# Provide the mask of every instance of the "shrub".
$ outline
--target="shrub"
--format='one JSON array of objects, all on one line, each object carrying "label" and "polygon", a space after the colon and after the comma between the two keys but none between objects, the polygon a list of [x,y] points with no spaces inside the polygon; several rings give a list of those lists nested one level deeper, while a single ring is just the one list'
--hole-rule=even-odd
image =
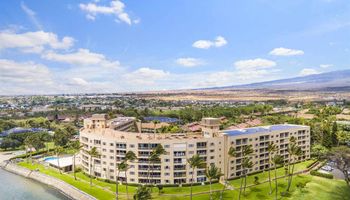
[{"label": "shrub", "polygon": [[324,178],[333,179],[334,177],[332,174],[328,174],[319,172],[315,170],[312,170],[310,173],[311,175],[316,176],[323,177]]}]

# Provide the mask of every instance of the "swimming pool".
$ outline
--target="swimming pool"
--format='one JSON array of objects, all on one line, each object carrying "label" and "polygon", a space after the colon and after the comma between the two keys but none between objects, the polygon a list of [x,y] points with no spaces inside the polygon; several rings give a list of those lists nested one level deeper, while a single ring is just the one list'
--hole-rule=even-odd
[{"label": "swimming pool", "polygon": [[55,157],[48,157],[44,159],[45,162],[57,160],[59,158]]}]

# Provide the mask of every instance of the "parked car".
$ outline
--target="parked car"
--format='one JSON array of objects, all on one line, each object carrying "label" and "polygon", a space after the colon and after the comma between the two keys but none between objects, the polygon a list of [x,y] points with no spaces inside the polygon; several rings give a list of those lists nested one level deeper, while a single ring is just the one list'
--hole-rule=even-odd
[{"label": "parked car", "polygon": [[325,171],[331,171],[334,169],[330,166],[326,165],[321,168],[321,169]]}]

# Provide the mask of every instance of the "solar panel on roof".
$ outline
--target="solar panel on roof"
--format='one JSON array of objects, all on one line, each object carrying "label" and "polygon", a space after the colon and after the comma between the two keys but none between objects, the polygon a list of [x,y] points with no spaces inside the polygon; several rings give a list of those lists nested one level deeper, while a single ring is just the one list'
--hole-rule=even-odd
[{"label": "solar panel on roof", "polygon": [[299,125],[283,124],[281,125],[274,125],[263,127],[256,127],[241,129],[228,130],[224,130],[223,133],[226,135],[233,136],[247,134],[260,133],[264,133],[274,131],[283,130],[287,130],[291,128],[304,127],[304,126]]}]

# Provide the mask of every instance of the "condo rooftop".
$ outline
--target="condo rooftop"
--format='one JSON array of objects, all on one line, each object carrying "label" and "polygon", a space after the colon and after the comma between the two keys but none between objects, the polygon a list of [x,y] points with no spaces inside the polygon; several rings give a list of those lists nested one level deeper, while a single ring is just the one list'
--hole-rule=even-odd
[{"label": "condo rooftop", "polygon": [[289,130],[292,128],[304,128],[306,127],[301,125],[285,124],[280,124],[280,125],[262,126],[258,127],[246,128],[242,129],[226,130],[225,130],[221,132],[225,135],[232,136],[242,135],[244,134],[267,133],[274,131],[280,131]]}]

